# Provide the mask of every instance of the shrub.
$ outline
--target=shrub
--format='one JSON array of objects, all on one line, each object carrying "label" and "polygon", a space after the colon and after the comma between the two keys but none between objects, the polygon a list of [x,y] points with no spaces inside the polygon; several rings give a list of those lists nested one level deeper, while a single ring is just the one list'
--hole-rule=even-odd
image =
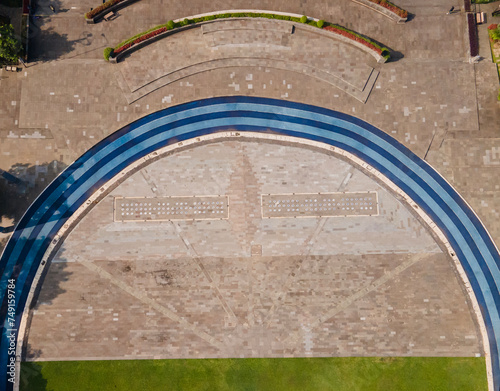
[{"label": "shrub", "polygon": [[317,27],[320,28],[322,28],[325,22],[323,21],[325,20],[319,20],[317,23]]},{"label": "shrub", "polygon": [[171,20],[167,22],[167,27],[168,29],[172,29],[176,26],[175,25],[174,21]]},{"label": "shrub", "polygon": [[478,39],[476,31],[476,22],[473,14],[469,13],[467,15],[467,19],[469,35],[469,42],[470,56],[473,57],[477,56],[479,53]]},{"label": "shrub", "polygon": [[300,19],[300,22],[303,23],[307,23],[308,19],[307,16],[303,15]]},{"label": "shrub", "polygon": [[186,17],[184,20],[180,22],[181,26],[185,26],[189,24],[190,23],[188,19]]},{"label": "shrub", "polygon": [[110,56],[113,54],[113,49],[114,48],[108,47],[104,49],[104,59],[107,61],[109,61]]},{"label": "shrub", "polygon": [[492,40],[495,41],[499,41],[500,39],[500,28],[497,27],[497,28],[490,30],[489,29],[489,34]]},{"label": "shrub", "polygon": [[493,30],[497,29],[498,25],[499,24],[492,24],[488,26],[488,30]]},{"label": "shrub", "polygon": [[17,63],[18,59],[22,49],[20,43],[16,38],[13,26],[10,24],[0,25],[0,62]]}]

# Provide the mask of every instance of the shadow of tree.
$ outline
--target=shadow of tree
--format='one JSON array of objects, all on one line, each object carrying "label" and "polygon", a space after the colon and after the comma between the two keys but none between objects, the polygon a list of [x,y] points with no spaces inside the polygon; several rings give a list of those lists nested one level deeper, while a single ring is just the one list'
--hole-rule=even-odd
[{"label": "shadow of tree", "polygon": [[[30,333],[34,312],[36,310],[51,304],[56,297],[67,291],[61,287],[61,283],[68,281],[72,273],[65,270],[67,266],[66,260],[60,256],[64,251],[64,247],[57,250],[57,257],[58,263],[52,263],[51,259],[44,269],[35,291],[34,297],[30,307],[24,342],[22,349],[22,360],[20,378],[20,390],[32,391],[39,390],[46,390],[47,382],[42,373],[43,364],[35,362],[43,353],[42,349],[35,348],[29,343]],[[57,332],[64,333],[63,328]]]},{"label": "shadow of tree", "polygon": [[37,165],[21,164],[15,164],[7,171],[0,170],[0,217],[13,218],[16,222],[23,215],[27,208],[34,200],[50,183],[54,179],[66,168],[65,164],[59,161],[54,161]]},{"label": "shadow of tree", "polygon": [[30,22],[29,39],[29,61],[49,60],[56,59],[69,52],[73,49],[75,42],[73,41],[69,41],[66,34],[60,34],[51,27],[46,29],[42,29],[44,22],[40,19]]},{"label": "shadow of tree", "polygon": [[0,5],[3,6],[13,8],[17,8],[22,7],[22,0],[0,0]]},{"label": "shadow of tree", "polygon": [[[64,163],[55,160],[51,162],[39,165],[19,164],[15,164],[7,171],[0,169],[0,234],[11,232],[29,206],[36,198],[49,184],[56,177],[63,171],[66,166]],[[0,253],[9,238],[0,236]]]},{"label": "shadow of tree", "polygon": [[48,383],[43,374],[42,373],[43,366],[41,363],[33,362],[22,362],[21,366],[19,382],[19,391],[46,391]]},{"label": "shadow of tree", "polygon": [[30,19],[29,38],[29,61],[50,60],[57,59],[73,50],[77,44],[87,46],[91,45],[93,34],[89,31],[83,31],[77,39],[73,40],[68,39],[68,35],[59,33],[55,28],[57,20],[53,19],[59,14],[69,12],[69,9],[63,7],[61,1],[57,0],[50,0],[50,2],[43,0],[38,0],[32,3],[32,15]]},{"label": "shadow of tree", "polygon": [[45,267],[37,287],[36,288],[32,304],[30,309],[36,309],[42,305],[49,305],[53,303],[53,300],[61,294],[67,291],[61,287],[61,283],[66,282],[73,273],[66,271],[67,265],[67,260],[61,255],[64,253],[63,240],[61,247],[54,250],[52,258],[56,258],[57,262],[53,264],[51,258]]},{"label": "shadow of tree", "polygon": [[0,9],[0,25],[6,24],[10,24],[10,17],[7,16],[2,14]]}]

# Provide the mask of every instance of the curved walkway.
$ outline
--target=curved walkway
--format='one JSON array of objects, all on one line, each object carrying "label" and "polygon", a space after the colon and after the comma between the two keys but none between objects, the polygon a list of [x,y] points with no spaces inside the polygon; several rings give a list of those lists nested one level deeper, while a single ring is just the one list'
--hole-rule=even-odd
[{"label": "curved walkway", "polygon": [[[7,365],[12,356],[9,346],[16,346],[19,326],[35,274],[47,249],[58,232],[77,209],[113,177],[127,167],[162,147],[200,136],[225,130],[267,132],[322,142],[349,152],[379,171],[410,196],[418,206],[427,213],[444,233],[461,263],[482,309],[490,346],[495,388],[500,385],[498,354],[500,339],[500,296],[497,284],[500,280],[500,257],[494,244],[478,218],[458,194],[434,169],[388,135],[363,121],[344,114],[313,106],[270,99],[245,97],[222,97],[193,102],[166,109],[143,118],[121,129],[96,145],[65,170],[30,207],[18,225],[1,258],[1,320],[3,328],[0,350],[0,382],[3,389],[12,390],[11,376],[7,374]],[[16,287],[7,292],[9,280],[14,281]],[[9,308],[9,292],[16,297]],[[15,316],[9,316],[14,309]]]},{"label": "curved walkway", "polygon": [[220,68],[241,67],[263,67],[295,72],[301,74],[316,78],[338,88],[349,95],[361,102],[366,103],[379,74],[378,70],[372,69],[365,80],[361,89],[354,86],[333,73],[298,62],[266,58],[223,58],[206,61],[188,65],[182,68],[166,74],[136,90],[131,91],[122,73],[117,71],[115,74],[118,84],[124,93],[125,98],[129,104],[133,103],[147,95],[165,86],[187,77],[200,73]]}]

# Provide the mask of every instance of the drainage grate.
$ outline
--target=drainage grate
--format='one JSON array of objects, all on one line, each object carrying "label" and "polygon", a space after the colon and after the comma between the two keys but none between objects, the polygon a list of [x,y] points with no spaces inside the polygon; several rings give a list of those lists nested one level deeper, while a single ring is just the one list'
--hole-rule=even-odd
[{"label": "drainage grate", "polygon": [[341,216],[369,216],[378,215],[378,201],[376,192],[364,192],[346,193],[341,193],[282,194],[269,194],[261,196],[262,210],[262,218],[314,217]]},{"label": "drainage grate", "polygon": [[114,217],[115,221],[158,221],[181,220],[228,219],[228,196],[189,196],[187,197],[155,197],[151,198],[143,197],[131,197],[123,198],[119,197],[115,198],[114,213]]}]

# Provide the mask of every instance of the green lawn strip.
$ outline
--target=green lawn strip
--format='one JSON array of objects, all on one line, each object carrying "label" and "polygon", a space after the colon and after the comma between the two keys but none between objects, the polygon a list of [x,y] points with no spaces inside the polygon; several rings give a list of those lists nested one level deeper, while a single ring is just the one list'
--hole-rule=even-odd
[{"label": "green lawn strip", "polygon": [[77,361],[22,363],[21,376],[21,391],[36,391],[47,390],[60,391],[101,390],[140,391],[157,390],[270,390],[274,391],[287,390],[315,391],[320,390],[413,391],[424,390],[487,391],[486,367],[484,358],[467,357],[457,358],[428,358],[422,357],[388,358],[354,357],[352,358],[301,358],[249,359],[133,360],[99,361]]}]

